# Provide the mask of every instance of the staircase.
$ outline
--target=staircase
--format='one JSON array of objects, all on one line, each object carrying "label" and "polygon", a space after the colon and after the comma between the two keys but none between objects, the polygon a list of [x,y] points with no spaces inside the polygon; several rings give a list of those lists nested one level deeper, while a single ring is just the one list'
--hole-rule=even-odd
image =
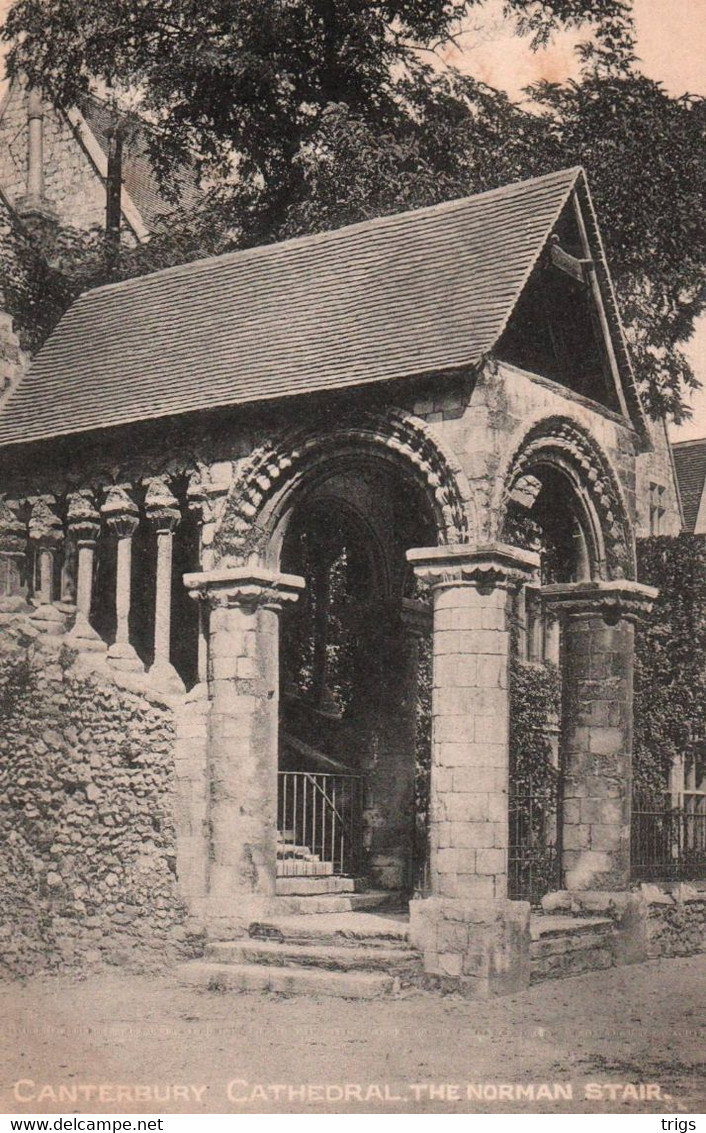
[{"label": "staircase", "polygon": [[250,925],[248,938],[233,941],[213,942],[207,946],[205,958],[182,966],[182,980],[190,985],[213,991],[267,991],[290,995],[299,994],[333,996],[343,998],[370,999],[393,995],[415,982],[422,972],[421,956],[409,945],[409,928],[407,915],[391,912],[349,912],[283,914]]},{"label": "staircase", "polygon": [[305,897],[349,893],[355,893],[358,883],[353,877],[341,875],[334,875],[334,862],[322,860],[319,854],[313,852],[309,846],[297,844],[294,831],[281,831],[278,836],[276,892],[277,896],[301,896]]}]

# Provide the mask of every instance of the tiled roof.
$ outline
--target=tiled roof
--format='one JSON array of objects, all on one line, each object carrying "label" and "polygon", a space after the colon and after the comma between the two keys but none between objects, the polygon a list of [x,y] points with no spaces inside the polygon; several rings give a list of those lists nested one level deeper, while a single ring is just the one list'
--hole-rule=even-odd
[{"label": "tiled roof", "polygon": [[706,483],[706,439],[701,439],[675,443],[672,447],[677,477],[684,513],[685,531],[694,532],[701,501]]},{"label": "tiled roof", "polygon": [[[173,200],[162,191],[150,158],[147,140],[149,127],[135,115],[125,115],[125,121],[128,126],[123,151],[122,169],[124,186],[138,210],[147,229],[152,229],[159,217],[171,213],[178,207],[189,210],[197,207],[203,201],[203,194],[198,190],[194,174],[186,167],[177,168],[170,180],[170,185],[176,191]],[[113,113],[107,105],[92,94],[81,99],[80,109],[88,126],[106,157],[108,153],[108,131],[113,123]]]},{"label": "tiled roof", "polygon": [[585,186],[582,170],[573,168],[471,197],[305,237],[212,258],[86,292],[66,313],[0,416],[0,444],[16,443],[223,406],[439,372],[477,363],[496,344],[562,209],[579,180]]}]

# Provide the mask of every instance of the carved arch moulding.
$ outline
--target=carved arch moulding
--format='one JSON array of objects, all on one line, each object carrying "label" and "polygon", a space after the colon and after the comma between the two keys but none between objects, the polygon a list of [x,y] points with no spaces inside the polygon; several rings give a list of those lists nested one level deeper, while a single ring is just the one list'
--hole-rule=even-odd
[{"label": "carved arch moulding", "polygon": [[389,409],[385,411],[359,411],[343,417],[334,423],[326,419],[307,427],[287,430],[259,447],[238,467],[216,540],[220,556],[236,563],[264,554],[274,526],[273,502],[287,486],[320,464],[347,456],[381,456],[395,463],[425,490],[435,516],[439,542],[443,544],[468,543],[473,537],[473,525],[470,519],[471,493],[462,467],[424,421],[401,409]]},{"label": "carved arch moulding", "polygon": [[518,481],[533,474],[545,464],[555,467],[567,475],[585,509],[594,521],[597,559],[595,566],[598,578],[617,579],[635,579],[636,568],[633,534],[621,488],[608,460],[590,434],[572,420],[562,417],[552,417],[535,423],[527,430],[519,443],[514,445],[510,457],[499,471],[493,510],[498,534],[502,532],[512,491]]}]

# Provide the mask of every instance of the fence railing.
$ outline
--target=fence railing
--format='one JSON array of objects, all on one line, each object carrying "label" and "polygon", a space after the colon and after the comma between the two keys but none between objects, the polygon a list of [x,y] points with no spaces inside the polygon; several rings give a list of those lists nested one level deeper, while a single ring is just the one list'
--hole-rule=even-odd
[{"label": "fence railing", "polygon": [[697,804],[680,808],[661,806],[655,801],[637,799],[633,801],[631,828],[631,873],[635,880],[693,880],[706,879],[706,799],[698,800]]},{"label": "fence railing", "polygon": [[526,781],[518,784],[511,790],[509,808],[508,896],[514,900],[524,900],[536,905],[546,893],[561,887],[561,870],[560,855],[557,844],[558,832],[557,797],[558,775],[539,785]]},{"label": "fence railing", "polygon": [[328,865],[334,874],[357,874],[361,866],[363,794],[363,780],[361,776],[350,774],[330,774],[299,771],[279,773],[278,810],[278,828],[285,847],[290,846],[291,857],[301,856],[306,851]]}]

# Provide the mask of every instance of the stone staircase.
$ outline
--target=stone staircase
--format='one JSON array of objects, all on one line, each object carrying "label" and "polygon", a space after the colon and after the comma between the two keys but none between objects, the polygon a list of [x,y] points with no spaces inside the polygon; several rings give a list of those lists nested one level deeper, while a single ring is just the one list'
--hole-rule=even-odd
[{"label": "stone staircase", "polygon": [[323,860],[306,845],[300,845],[295,842],[295,835],[293,831],[281,831],[278,835],[276,892],[277,896],[300,896],[304,897],[354,893],[361,887],[361,883],[351,876],[334,875],[334,867],[332,862]]},{"label": "stone staircase", "polygon": [[208,944],[204,959],[181,966],[182,982],[210,991],[267,991],[290,995],[299,994],[333,996],[343,998],[372,999],[396,994],[421,976],[422,968],[421,955],[409,945],[408,916],[388,910],[373,913],[368,907],[365,911],[316,912],[314,907],[304,913],[276,915],[266,921],[250,924],[248,938]]},{"label": "stone staircase", "polygon": [[531,983],[581,974],[588,971],[608,968],[614,965],[614,945],[615,929],[613,921],[608,917],[588,916],[533,914],[531,919],[530,974]]}]

